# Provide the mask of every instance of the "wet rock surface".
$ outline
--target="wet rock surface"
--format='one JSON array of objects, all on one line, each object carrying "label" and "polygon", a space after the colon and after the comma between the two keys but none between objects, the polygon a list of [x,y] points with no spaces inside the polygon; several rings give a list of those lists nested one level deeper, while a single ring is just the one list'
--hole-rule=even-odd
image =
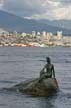
[{"label": "wet rock surface", "polygon": [[16,85],[9,89],[12,90],[18,90],[20,92],[24,94],[36,96],[48,96],[52,95],[58,91],[59,89],[58,85],[57,80],[52,78],[44,79],[40,82],[38,78],[36,79],[32,79],[21,83]]}]

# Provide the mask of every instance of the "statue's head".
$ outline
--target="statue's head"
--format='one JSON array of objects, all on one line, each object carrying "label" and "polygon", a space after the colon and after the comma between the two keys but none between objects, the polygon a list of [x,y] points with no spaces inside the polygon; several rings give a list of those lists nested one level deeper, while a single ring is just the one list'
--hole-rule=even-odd
[{"label": "statue's head", "polygon": [[46,60],[49,65],[51,62],[51,61],[50,57],[46,57]]}]

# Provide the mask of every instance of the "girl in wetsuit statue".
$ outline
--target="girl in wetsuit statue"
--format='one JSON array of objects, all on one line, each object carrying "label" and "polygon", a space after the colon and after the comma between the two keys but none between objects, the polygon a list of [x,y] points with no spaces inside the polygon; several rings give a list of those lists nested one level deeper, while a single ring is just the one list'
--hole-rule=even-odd
[{"label": "girl in wetsuit statue", "polygon": [[51,61],[49,57],[46,58],[47,63],[44,67],[40,72],[40,81],[45,78],[53,78],[51,77],[55,78],[55,73],[54,66],[55,65],[51,64]]}]

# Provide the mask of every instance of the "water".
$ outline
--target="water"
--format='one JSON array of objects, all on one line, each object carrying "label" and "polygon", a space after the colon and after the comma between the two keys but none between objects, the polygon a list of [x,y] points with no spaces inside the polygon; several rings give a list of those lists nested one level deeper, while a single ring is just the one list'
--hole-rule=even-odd
[{"label": "water", "polygon": [[[60,47],[54,48],[39,48],[19,47],[0,47],[0,108],[71,108],[71,48],[58,48]],[[57,78],[60,89],[60,91],[56,96],[48,97],[33,97],[24,95],[18,92],[1,90],[3,89],[1,88],[8,87],[6,88],[11,87],[16,84],[29,79],[31,78],[35,78],[39,77],[39,73],[42,68],[46,62],[45,59],[48,56],[50,56],[52,61],[53,64],[54,62],[56,74],[56,78]]]}]

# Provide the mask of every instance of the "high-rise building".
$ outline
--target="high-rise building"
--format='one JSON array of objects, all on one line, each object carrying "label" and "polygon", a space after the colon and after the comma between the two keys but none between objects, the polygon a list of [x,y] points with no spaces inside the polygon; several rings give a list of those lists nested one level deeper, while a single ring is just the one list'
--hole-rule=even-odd
[{"label": "high-rise building", "polygon": [[62,31],[57,31],[57,39],[60,40],[62,39]]},{"label": "high-rise building", "polygon": [[17,34],[17,31],[14,31],[13,34],[15,36],[17,36],[18,32]]},{"label": "high-rise building", "polygon": [[47,32],[47,40],[49,41],[51,37],[49,32],[48,34]]},{"label": "high-rise building", "polygon": [[42,34],[39,32],[37,32],[37,36],[40,36]]},{"label": "high-rise building", "polygon": [[35,37],[36,36],[36,32],[34,31],[32,31],[32,37]]},{"label": "high-rise building", "polygon": [[46,37],[46,31],[43,31],[42,34],[43,37]]}]

